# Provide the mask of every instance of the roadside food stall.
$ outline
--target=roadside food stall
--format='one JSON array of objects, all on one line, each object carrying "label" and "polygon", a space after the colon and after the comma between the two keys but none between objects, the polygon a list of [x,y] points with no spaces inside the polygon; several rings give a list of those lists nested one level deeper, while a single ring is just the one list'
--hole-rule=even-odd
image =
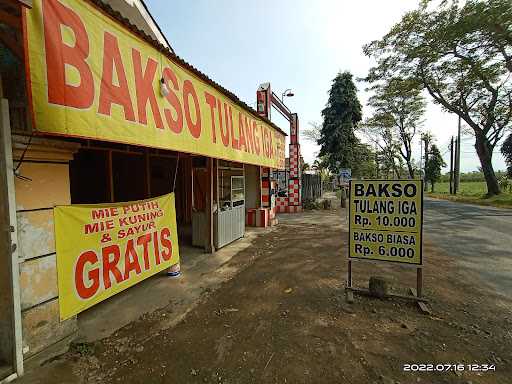
[{"label": "roadside food stall", "polygon": [[[9,255],[8,279],[20,292],[8,292],[9,308],[0,302],[0,312],[14,307],[12,323],[0,324],[0,332],[16,332],[17,342],[0,346],[0,370],[3,356],[15,352],[18,366],[57,342],[67,343],[78,332],[80,317],[94,305],[112,300],[113,296],[134,286],[177,262],[179,246],[198,245],[210,253],[244,235],[247,199],[253,208],[267,208],[268,189],[259,177],[263,169],[284,168],[285,132],[230,92],[150,37],[101,1],[33,0],[33,7],[11,14],[17,19],[19,43],[14,49],[20,53],[19,65],[8,66],[0,59],[0,128],[3,144],[3,183],[9,187],[5,222],[17,247]],[[26,95],[17,92],[23,82],[20,73],[24,74],[27,85]],[[90,241],[86,244],[68,239],[82,239],[86,233]],[[246,166],[251,174],[250,183],[244,180]],[[81,220],[72,220],[75,209],[80,211]],[[61,212],[60,219],[55,221],[55,212]],[[8,361],[10,374],[14,361]]]}]

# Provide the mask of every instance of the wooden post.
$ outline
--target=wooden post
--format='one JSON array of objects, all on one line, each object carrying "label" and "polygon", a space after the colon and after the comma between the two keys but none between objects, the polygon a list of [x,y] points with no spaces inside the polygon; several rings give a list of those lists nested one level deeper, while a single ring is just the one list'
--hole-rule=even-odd
[{"label": "wooden post", "polygon": [[107,173],[108,177],[109,195],[110,202],[115,202],[114,185],[113,172],[112,151],[108,149],[107,156]]},{"label": "wooden post", "polygon": [[9,232],[4,236],[7,262],[2,265],[2,268],[9,268],[11,291],[11,300],[7,299],[5,303],[11,308],[7,309],[4,305],[1,310],[10,310],[12,314],[12,341],[11,339],[13,356],[12,361],[10,361],[18,376],[22,376],[24,369],[22,347],[22,326],[20,292],[19,251],[18,230],[16,210],[15,184],[14,177],[14,166],[12,152],[11,131],[8,100],[0,97],[0,147],[0,167],[3,168],[0,174],[2,178],[0,185],[0,196],[4,207],[0,211],[4,216],[1,221],[4,226],[0,230]]},{"label": "wooden post", "polygon": [[341,208],[346,208],[346,203],[347,195],[345,187],[342,187],[340,190],[340,195],[341,197],[340,202]]},{"label": "wooden post", "polygon": [[206,245],[206,252],[211,253],[215,253],[214,240],[214,221],[213,214],[214,192],[214,159],[210,157],[207,161],[208,175],[207,179],[208,181],[209,188],[206,194],[207,201],[206,205],[207,225],[208,233]]},{"label": "wooden post", "polygon": [[347,285],[345,290],[347,303],[351,304],[354,303],[354,294],[352,284],[352,261],[348,259],[348,266],[347,281]]},{"label": "wooden post", "polygon": [[348,260],[348,265],[347,282],[347,287],[351,288],[352,286],[352,261],[350,260]]},{"label": "wooden post", "polygon": [[151,174],[150,157],[147,149],[146,149],[144,157],[145,165],[145,192],[146,198],[150,198],[151,194]]},{"label": "wooden post", "polygon": [[417,295],[418,297],[422,297],[422,268],[420,267],[418,268],[417,269]]}]

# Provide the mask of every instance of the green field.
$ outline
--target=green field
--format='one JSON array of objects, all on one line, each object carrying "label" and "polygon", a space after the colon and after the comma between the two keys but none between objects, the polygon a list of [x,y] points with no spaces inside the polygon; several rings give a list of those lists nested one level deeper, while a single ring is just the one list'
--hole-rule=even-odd
[{"label": "green field", "polygon": [[489,198],[486,197],[487,190],[485,182],[462,182],[460,185],[460,189],[457,195],[455,196],[449,194],[449,182],[440,182],[435,185],[435,193],[428,193],[429,196],[449,200],[484,205],[501,207],[512,208],[512,194],[508,192],[504,192],[500,195]]},{"label": "green field", "polygon": [[[460,194],[470,196],[481,196],[486,194],[487,190],[485,182],[462,182],[460,186]],[[441,182],[435,184],[435,193],[449,193],[449,182]],[[429,193],[430,191],[430,185],[429,187]]]}]

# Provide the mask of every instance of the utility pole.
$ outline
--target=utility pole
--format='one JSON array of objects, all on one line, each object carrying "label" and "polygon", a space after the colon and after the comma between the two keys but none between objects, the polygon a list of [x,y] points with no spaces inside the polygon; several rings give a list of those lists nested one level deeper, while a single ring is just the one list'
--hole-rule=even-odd
[{"label": "utility pole", "polygon": [[455,138],[454,145],[454,152],[453,179],[453,194],[456,195],[458,191],[458,186],[456,182],[457,176],[457,154],[458,140],[459,139]]},{"label": "utility pole", "polygon": [[452,135],[450,146],[450,188],[450,194],[453,194],[453,172],[454,152],[454,139]]},{"label": "utility pole", "polygon": [[458,132],[456,144],[455,161],[455,170],[454,187],[455,193],[454,191],[455,195],[459,189],[460,181],[460,169],[461,147],[461,118],[459,115],[458,122]]},{"label": "utility pole", "polygon": [[[422,157],[424,158],[424,163],[423,169],[424,179],[425,177],[425,171],[429,158],[429,151],[430,145],[432,141],[432,137],[430,133],[428,132],[427,132],[421,135],[421,141],[422,145],[424,142],[424,157],[423,156],[423,151],[422,153]],[[428,183],[424,182],[424,191],[427,191],[427,184]]]}]

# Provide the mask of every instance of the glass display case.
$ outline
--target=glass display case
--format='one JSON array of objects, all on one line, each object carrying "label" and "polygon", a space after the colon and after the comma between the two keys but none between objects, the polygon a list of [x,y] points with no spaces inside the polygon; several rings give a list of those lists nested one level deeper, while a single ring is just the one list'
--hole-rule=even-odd
[{"label": "glass display case", "polygon": [[230,243],[235,240],[244,236],[245,228],[245,178],[243,165],[231,162],[219,161],[217,169],[217,208],[215,224],[215,247],[219,248]]},{"label": "glass display case", "polygon": [[218,206],[221,211],[225,211],[237,206],[243,205],[245,202],[245,179],[243,173],[243,169],[239,170],[235,169],[219,169],[218,174]]},{"label": "glass display case", "polygon": [[231,176],[231,195],[232,207],[236,207],[245,204],[245,180],[244,176]]}]

